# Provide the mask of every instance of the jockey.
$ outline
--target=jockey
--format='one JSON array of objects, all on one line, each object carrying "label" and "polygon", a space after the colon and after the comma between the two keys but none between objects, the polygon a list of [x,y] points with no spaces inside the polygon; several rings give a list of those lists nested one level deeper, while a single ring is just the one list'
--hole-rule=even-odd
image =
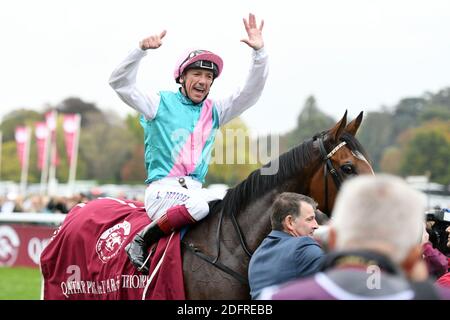
[{"label": "jockey", "polygon": [[155,94],[148,94],[136,88],[136,79],[139,63],[146,54],[148,49],[158,49],[167,31],[143,39],[140,44],[116,69],[111,75],[109,83],[123,101],[141,114],[140,122],[144,130],[145,162],[147,173],[145,197],[145,208],[152,222],[135,236],[125,249],[134,266],[148,273],[145,263],[148,248],[161,237],[188,224],[194,223],[205,217],[209,212],[208,202],[217,198],[210,195],[207,189],[201,188],[206,176],[217,129],[239,115],[258,101],[264,87],[268,72],[268,60],[262,36],[263,22],[257,28],[255,15],[249,13],[249,19],[243,19],[248,38],[241,40],[253,49],[252,64],[244,86],[225,99],[217,100],[206,99],[215,79],[220,76],[223,66],[223,60],[214,53],[204,50],[193,50],[181,57],[174,70],[174,80],[181,86],[177,92],[161,91]]}]

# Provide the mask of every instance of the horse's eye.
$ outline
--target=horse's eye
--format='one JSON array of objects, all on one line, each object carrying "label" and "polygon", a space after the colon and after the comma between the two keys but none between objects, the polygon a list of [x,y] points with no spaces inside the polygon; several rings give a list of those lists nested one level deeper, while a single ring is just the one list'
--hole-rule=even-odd
[{"label": "horse's eye", "polygon": [[342,166],[341,165],[341,170],[346,174],[348,175],[353,174],[355,174],[356,173],[354,168],[352,164],[346,164]]}]

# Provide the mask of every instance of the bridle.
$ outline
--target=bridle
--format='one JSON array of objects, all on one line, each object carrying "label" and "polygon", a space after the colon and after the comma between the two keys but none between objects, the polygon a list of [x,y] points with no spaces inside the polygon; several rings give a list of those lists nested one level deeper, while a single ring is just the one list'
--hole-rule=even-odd
[{"label": "bridle", "polygon": [[[186,243],[183,239],[181,242],[184,247],[200,258],[233,277],[243,284],[248,285],[248,279],[218,261],[220,253],[220,232],[225,210],[221,210],[216,238],[216,248],[217,253],[215,258],[209,256],[204,253],[192,243]],[[346,145],[345,141],[338,144],[331,152],[327,153],[323,141],[323,134],[317,138],[321,157],[324,162],[325,209],[325,212],[328,212],[328,183],[327,174],[330,173],[337,189],[339,189],[343,181],[342,177],[336,169],[334,168],[330,159],[339,149]],[[247,256],[251,257],[251,253],[247,246],[242,232],[236,219],[234,212],[230,213],[233,226],[238,235],[240,244]]]},{"label": "bridle", "polygon": [[319,146],[320,154],[324,163],[324,183],[325,205],[324,212],[327,213],[329,208],[328,203],[328,181],[327,176],[329,172],[338,191],[343,181],[341,174],[334,168],[332,163],[330,159],[338,150],[347,143],[344,141],[338,144],[333,150],[328,153],[326,151],[323,140],[323,135],[318,137],[318,142]]}]

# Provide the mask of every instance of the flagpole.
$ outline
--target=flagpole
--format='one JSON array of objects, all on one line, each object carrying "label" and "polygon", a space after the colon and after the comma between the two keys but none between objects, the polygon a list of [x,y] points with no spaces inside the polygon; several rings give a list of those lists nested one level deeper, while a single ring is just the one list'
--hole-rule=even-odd
[{"label": "flagpole", "polygon": [[41,196],[46,194],[46,191],[48,191],[48,189],[46,190],[48,175],[49,159],[49,155],[51,150],[50,147],[51,133],[47,126],[46,125],[47,134],[45,139],[44,154],[44,158],[43,165],[41,173],[40,192]]},{"label": "flagpole", "polygon": [[70,164],[69,179],[68,178],[69,189],[73,196],[74,193],[76,176],[77,162],[78,155],[79,141],[81,128],[80,123],[81,125],[81,118],[80,114],[76,114],[75,117],[76,128],[77,128],[75,133],[74,140],[72,148],[72,156]]},{"label": "flagpole", "polygon": [[57,120],[57,112],[55,111],[51,111],[53,112],[52,116],[54,120],[55,124],[54,133],[54,136],[51,128],[50,132],[51,138],[51,150],[50,159],[49,172],[48,187],[47,192],[48,190],[48,195],[53,196],[55,195],[56,187],[56,164],[54,163],[56,158],[57,136],[56,138]]},{"label": "flagpole", "polygon": [[26,127],[26,138],[24,154],[23,156],[24,158],[21,175],[21,182],[20,186],[21,194],[24,198],[26,195],[26,191],[28,174],[29,160],[30,149],[31,135],[31,131],[29,127]]},{"label": "flagpole", "polygon": [[56,168],[54,162],[55,155],[56,151],[55,140],[54,142],[52,138],[50,149],[51,148],[50,162],[49,167],[49,174],[48,185],[47,190],[49,195],[53,197],[55,189],[54,187],[56,172]]}]

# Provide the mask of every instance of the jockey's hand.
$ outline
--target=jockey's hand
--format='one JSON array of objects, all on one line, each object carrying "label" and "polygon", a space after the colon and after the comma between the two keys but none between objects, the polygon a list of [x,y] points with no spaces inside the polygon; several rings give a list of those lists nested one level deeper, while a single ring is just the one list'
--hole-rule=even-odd
[{"label": "jockey's hand", "polygon": [[262,34],[262,30],[264,25],[264,20],[261,20],[260,26],[258,27],[257,28],[255,15],[250,13],[249,15],[248,22],[244,17],[243,20],[244,24],[248,37],[248,39],[242,39],[241,41],[245,43],[249,46],[253,48],[255,50],[257,50],[263,47],[264,45]]},{"label": "jockey's hand", "polygon": [[146,38],[141,41],[140,41],[139,45],[142,50],[152,49],[156,49],[160,47],[162,44],[162,39],[166,34],[166,30],[164,30],[159,34],[153,35]]}]

